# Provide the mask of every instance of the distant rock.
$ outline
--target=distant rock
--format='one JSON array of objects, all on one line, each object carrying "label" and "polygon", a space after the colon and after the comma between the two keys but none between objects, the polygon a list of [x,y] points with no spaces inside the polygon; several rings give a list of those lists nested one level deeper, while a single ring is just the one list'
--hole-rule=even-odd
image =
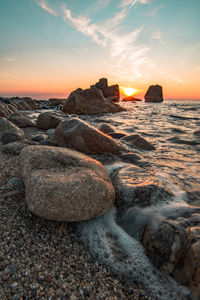
[{"label": "distant rock", "polygon": [[[15,107],[15,109],[20,110],[32,110],[41,109],[42,107],[38,102],[29,97],[17,97],[5,98],[1,97],[0,99],[0,103],[4,103],[8,105],[11,105]],[[15,112],[17,111],[13,111],[13,113]]]},{"label": "distant rock", "polygon": [[158,85],[152,85],[152,87],[151,85],[145,95],[145,102],[163,102],[163,97],[162,86]]},{"label": "distant rock", "polygon": [[11,114],[15,113],[19,113],[17,109],[14,105],[3,103],[5,102],[0,102],[0,117],[8,118]]},{"label": "distant rock", "polygon": [[113,205],[115,194],[111,181],[103,165],[95,160],[81,153],[68,149],[44,146],[31,146],[23,149],[20,155],[20,161],[23,177],[25,184],[25,194],[27,206],[34,214],[47,219],[64,222],[79,221],[94,218],[104,213]]},{"label": "distant rock", "polygon": [[49,101],[49,105],[52,106],[56,106],[63,105],[66,100],[67,99],[54,98],[50,98]]},{"label": "distant rock", "polygon": [[54,139],[57,145],[61,147],[68,147],[84,153],[88,153],[90,154],[94,153],[98,154],[109,153],[118,153],[122,151],[126,151],[126,147],[122,144],[95,128],[88,123],[77,118],[72,118],[61,123],[56,129],[54,135]]},{"label": "distant rock", "polygon": [[128,96],[122,99],[124,100],[121,101],[125,102],[130,101],[130,102],[134,102],[143,101],[141,99],[137,98],[136,98],[133,96]]},{"label": "distant rock", "polygon": [[154,150],[155,150],[155,147],[149,142],[138,134],[131,134],[133,135],[129,135],[124,137],[120,139],[120,141],[125,142],[129,145],[140,149],[149,151]]},{"label": "distant rock", "polygon": [[105,98],[109,98],[111,100],[115,102],[117,102],[119,101],[120,93],[118,84],[114,85],[108,86],[108,80],[105,78],[101,78],[95,85],[96,87],[102,91]]},{"label": "distant rock", "polygon": [[55,128],[58,126],[61,121],[65,120],[70,117],[68,115],[63,113],[64,112],[49,111],[47,112],[41,113],[38,117],[37,122],[36,124],[38,128],[46,130],[50,129]]},{"label": "distant rock", "polygon": [[63,106],[63,112],[73,114],[94,114],[113,113],[118,112],[126,110],[111,100],[104,97],[102,91],[96,87],[92,87],[92,88],[84,90],[80,89],[78,89],[70,94],[67,100]]}]

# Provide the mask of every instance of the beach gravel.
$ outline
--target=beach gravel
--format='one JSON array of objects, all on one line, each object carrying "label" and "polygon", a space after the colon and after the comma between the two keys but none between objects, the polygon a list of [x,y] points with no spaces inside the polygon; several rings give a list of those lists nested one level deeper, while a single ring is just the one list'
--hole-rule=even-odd
[{"label": "beach gravel", "polygon": [[7,182],[13,178],[21,178],[19,167],[18,156],[13,156],[8,154],[2,153],[2,145],[0,145],[0,228],[1,232],[0,239],[0,300],[17,299],[21,300],[28,299],[111,299],[150,299],[140,287],[133,283],[127,282],[120,277],[114,275],[105,267],[93,259],[87,251],[80,243],[76,234],[76,223],[61,223],[42,219],[32,214],[27,208],[23,197],[13,197],[13,193],[9,190]]}]

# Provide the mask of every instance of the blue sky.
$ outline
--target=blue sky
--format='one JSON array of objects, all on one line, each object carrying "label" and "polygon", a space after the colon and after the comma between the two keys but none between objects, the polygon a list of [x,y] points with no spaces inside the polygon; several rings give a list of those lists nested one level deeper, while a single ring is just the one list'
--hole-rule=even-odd
[{"label": "blue sky", "polygon": [[200,0],[187,1],[183,0],[140,0],[134,1],[127,0],[0,0],[0,95],[30,95],[37,98],[52,96],[64,96],[77,87],[87,88],[101,77],[107,77],[110,83],[118,83],[122,86],[133,87],[139,89],[139,94],[143,95],[148,85],[158,83],[164,85],[166,97],[191,98],[200,98],[199,78],[200,74],[200,20],[199,16],[200,6]]}]

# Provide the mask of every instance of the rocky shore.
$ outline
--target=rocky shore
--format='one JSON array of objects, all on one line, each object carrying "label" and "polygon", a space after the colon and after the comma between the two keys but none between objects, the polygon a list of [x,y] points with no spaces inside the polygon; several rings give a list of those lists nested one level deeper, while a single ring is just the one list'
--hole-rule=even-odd
[{"label": "rocky shore", "polygon": [[[37,111],[36,119],[30,118],[26,112],[30,99],[23,99],[19,109],[2,101],[0,123],[0,153],[1,157],[0,184],[1,214],[1,234],[0,278],[3,288],[0,293],[1,299],[160,299],[198,299],[200,292],[199,279],[200,269],[199,234],[200,212],[199,198],[191,194],[187,194],[187,201],[177,202],[176,195],[168,186],[162,177],[158,178],[151,168],[151,162],[145,160],[143,153],[156,151],[156,146],[147,139],[136,133],[118,132],[115,127],[103,121],[102,115],[106,113],[122,113],[126,110],[110,98],[117,96],[116,86],[109,88],[104,80],[86,90],[79,89],[75,91],[65,100],[54,102],[62,111],[50,110],[43,112],[38,105],[32,110]],[[88,122],[89,115],[99,115],[95,122]]]}]

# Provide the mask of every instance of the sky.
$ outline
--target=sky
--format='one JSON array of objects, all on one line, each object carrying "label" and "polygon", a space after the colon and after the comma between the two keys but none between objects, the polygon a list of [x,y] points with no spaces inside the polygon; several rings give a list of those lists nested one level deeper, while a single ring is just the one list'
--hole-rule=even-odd
[{"label": "sky", "polygon": [[200,0],[70,0],[0,0],[0,96],[28,96],[38,99],[47,99],[51,97],[65,98],[74,90],[80,87],[84,89],[97,82],[99,78],[107,77],[110,85],[118,83],[120,87],[131,87],[137,90],[136,96],[143,98],[148,86],[154,84],[159,84],[163,86],[164,98],[195,99],[200,99],[200,20],[199,16],[200,8]]}]

